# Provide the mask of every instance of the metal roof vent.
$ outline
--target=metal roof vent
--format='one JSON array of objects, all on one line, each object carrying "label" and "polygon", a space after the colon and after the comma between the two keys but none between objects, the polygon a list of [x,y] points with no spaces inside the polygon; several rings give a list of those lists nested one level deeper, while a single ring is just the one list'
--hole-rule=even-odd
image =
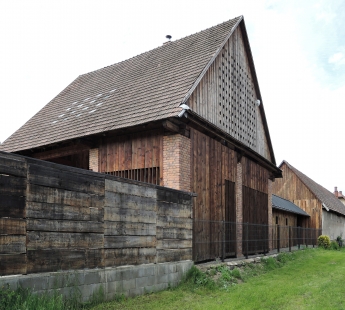
[{"label": "metal roof vent", "polygon": [[163,43],[163,45],[170,43],[171,41],[172,36],[170,35],[166,35],[166,37],[168,40],[168,41]]}]

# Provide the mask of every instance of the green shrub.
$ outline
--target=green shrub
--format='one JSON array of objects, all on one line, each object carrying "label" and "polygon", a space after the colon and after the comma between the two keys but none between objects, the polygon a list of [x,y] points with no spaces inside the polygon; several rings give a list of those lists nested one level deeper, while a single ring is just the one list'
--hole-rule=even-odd
[{"label": "green shrub", "polygon": [[232,270],[232,274],[234,278],[238,279],[242,279],[242,276],[239,269],[237,268],[236,268]]},{"label": "green shrub", "polygon": [[339,250],[340,249],[339,244],[335,241],[331,241],[329,249],[334,250]]},{"label": "green shrub", "polygon": [[336,239],[337,242],[340,248],[341,247],[343,246],[343,240],[341,236],[338,236]]},{"label": "green shrub", "polygon": [[205,273],[199,270],[197,267],[194,266],[187,272],[186,277],[184,282],[191,288],[193,287],[195,288],[204,287],[209,289],[213,289],[216,287],[215,283],[211,277]]},{"label": "green shrub", "polygon": [[320,235],[318,238],[318,246],[327,249],[329,248],[331,243],[330,240],[329,236],[325,235]]}]

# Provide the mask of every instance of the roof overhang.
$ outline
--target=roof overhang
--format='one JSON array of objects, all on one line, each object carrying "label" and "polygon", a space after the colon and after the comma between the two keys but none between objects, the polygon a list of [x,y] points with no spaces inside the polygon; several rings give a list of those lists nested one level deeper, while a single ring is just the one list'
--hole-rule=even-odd
[{"label": "roof overhang", "polygon": [[282,172],[276,165],[265,158],[244,144],[227,133],[223,131],[213,124],[196,113],[191,110],[186,110],[183,116],[185,116],[178,119],[185,122],[192,127],[195,127],[201,131],[208,134],[218,138],[223,144],[234,150],[238,153],[245,156],[269,170],[271,174],[270,178],[282,178]]}]

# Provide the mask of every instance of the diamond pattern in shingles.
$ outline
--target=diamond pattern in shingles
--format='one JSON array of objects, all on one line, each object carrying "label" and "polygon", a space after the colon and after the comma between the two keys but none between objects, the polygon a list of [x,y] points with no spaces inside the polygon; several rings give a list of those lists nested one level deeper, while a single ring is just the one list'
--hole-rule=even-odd
[{"label": "diamond pattern in shingles", "polygon": [[345,207],[335,195],[314,181],[292,166],[286,161],[283,161],[283,162],[280,166],[280,168],[284,162],[289,168],[290,168],[305,185],[309,188],[311,192],[313,192],[315,196],[331,210],[339,213],[345,215]]},{"label": "diamond pattern in shingles", "polygon": [[12,152],[28,149],[98,133],[114,129],[123,128],[139,124],[175,116],[180,112],[179,105],[194,83],[220,47],[234,26],[243,17],[239,17],[173,42],[167,44],[124,61],[80,76],[17,131],[3,143],[0,150]]}]

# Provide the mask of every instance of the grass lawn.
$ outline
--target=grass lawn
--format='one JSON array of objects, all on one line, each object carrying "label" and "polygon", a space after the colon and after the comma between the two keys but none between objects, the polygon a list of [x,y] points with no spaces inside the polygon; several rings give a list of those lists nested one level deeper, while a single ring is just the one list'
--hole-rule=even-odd
[{"label": "grass lawn", "polygon": [[279,264],[282,268],[278,268],[272,258],[262,267],[252,265],[245,268],[242,274],[243,283],[237,284],[217,286],[212,284],[208,278],[191,279],[177,288],[162,292],[142,296],[131,299],[100,304],[92,308],[93,310],[110,309],[239,309],[345,309],[345,250],[337,251],[318,249],[312,249],[293,253],[289,261]]}]

